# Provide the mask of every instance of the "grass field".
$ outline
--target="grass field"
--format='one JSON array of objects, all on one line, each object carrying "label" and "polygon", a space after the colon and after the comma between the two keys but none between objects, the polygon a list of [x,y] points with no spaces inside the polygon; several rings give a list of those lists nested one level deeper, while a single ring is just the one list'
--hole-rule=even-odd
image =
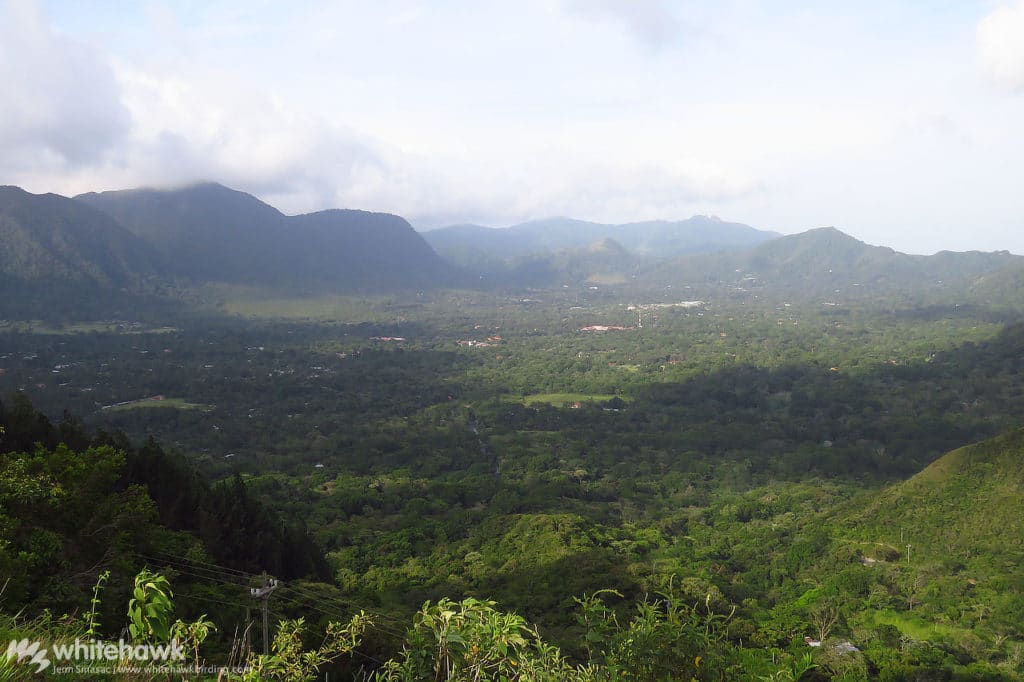
[{"label": "grass field", "polygon": [[249,318],[264,319],[287,319],[333,321],[379,321],[387,319],[385,315],[373,310],[372,306],[364,305],[342,296],[319,296],[321,297],[300,298],[236,299],[225,301],[222,309],[227,313]]},{"label": "grass field", "polygon": [[219,312],[255,319],[315,320],[325,322],[370,322],[385,321],[392,317],[385,310],[389,298],[377,296],[354,296],[323,294],[310,296],[298,294],[294,295],[283,295],[279,292],[253,287],[246,287],[238,285],[210,285],[201,288],[202,297],[213,303]]},{"label": "grass field", "polygon": [[12,321],[2,320],[0,324],[0,332],[15,332],[29,334],[52,335],[63,335],[97,333],[132,334],[163,334],[177,332],[177,328],[168,326],[150,327],[140,324],[128,325],[103,321],[89,322],[79,322],[61,326],[56,326],[39,320],[19,321]]},{"label": "grass field", "polygon": [[514,401],[521,402],[525,405],[532,405],[541,403],[559,407],[570,405],[574,403],[605,402],[617,397],[626,402],[630,402],[632,398],[625,396],[618,396],[611,394],[556,393],[549,394],[535,394],[524,396],[521,398],[513,398]]},{"label": "grass field", "polygon": [[151,408],[170,408],[188,410],[210,410],[213,406],[188,402],[183,399],[177,398],[168,398],[158,399],[154,397],[149,397],[142,399],[120,403],[103,407],[102,409],[106,411],[121,411],[134,409]]},{"label": "grass field", "polygon": [[867,615],[868,622],[873,625],[891,625],[895,627],[903,634],[920,641],[963,641],[969,631],[958,627],[933,622],[903,613],[888,610],[884,611],[875,611]]}]

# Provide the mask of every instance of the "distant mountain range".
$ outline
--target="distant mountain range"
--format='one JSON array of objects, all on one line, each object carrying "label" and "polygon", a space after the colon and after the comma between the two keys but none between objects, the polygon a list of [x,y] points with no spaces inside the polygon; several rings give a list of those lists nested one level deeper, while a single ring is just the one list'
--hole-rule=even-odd
[{"label": "distant mountain range", "polygon": [[747,250],[687,256],[669,260],[645,271],[636,279],[635,286],[649,289],[688,288],[699,291],[729,290],[775,294],[797,298],[816,297],[838,300],[868,296],[916,293],[921,294],[956,291],[962,293],[969,291],[977,279],[1007,268],[1014,269],[1024,265],[1024,258],[1005,252],[942,252],[929,256],[904,254],[885,247],[868,245],[832,227],[826,227],[774,239]]},{"label": "distant mountain range", "polygon": [[748,248],[780,236],[776,233],[763,231],[742,224],[727,222],[714,217],[696,216],[683,221],[653,221],[622,224],[604,224],[565,218],[554,218],[523,223],[504,228],[495,228],[469,224],[458,225],[422,232],[424,238],[440,255],[491,283],[518,286],[542,287],[560,284],[625,284],[656,261],[675,256]]},{"label": "distant mountain range", "polygon": [[[1004,300],[1024,269],[1024,258],[1004,252],[942,252],[929,256],[903,254],[887,247],[868,245],[832,227],[812,229],[796,235],[782,236],[743,225],[697,216],[686,221],[608,225],[556,219],[497,229],[461,225],[422,234],[439,252],[479,274],[486,281],[515,286],[599,285],[651,292],[682,289],[700,297],[750,293],[800,299],[810,297],[836,301],[882,295],[936,297],[956,291],[961,300],[984,302]],[[588,241],[600,234],[614,234]]]},{"label": "distant mountain range", "polygon": [[749,247],[776,237],[777,233],[762,231],[743,224],[726,222],[714,217],[696,216],[683,221],[653,221],[622,224],[604,224],[564,218],[554,218],[523,223],[504,228],[493,228],[470,224],[457,225],[423,232],[424,237],[442,256],[463,264],[472,265],[480,260],[512,259],[561,251],[579,250],[606,239],[612,239],[628,251],[640,256],[663,257]]},{"label": "distant mountain range", "polygon": [[[939,253],[932,256],[916,256],[865,244],[831,227],[783,237],[744,225],[698,216],[685,221],[605,225],[558,218],[499,229],[461,225],[419,234],[401,216],[352,210],[330,210],[290,217],[252,196],[211,182],[173,190],[142,189],[84,194],[72,199],[51,194],[35,195],[15,187],[0,187],[0,281],[6,292],[46,292],[51,302],[66,296],[95,297],[95,291],[159,294],[166,284],[236,283],[297,292],[372,292],[451,287],[556,287],[587,284],[635,292],[689,291],[688,297],[755,294],[832,299],[885,295],[943,296],[956,291],[958,299],[989,303],[1021,300],[1019,283],[1024,280],[1024,258],[1004,252]],[[431,244],[453,261],[440,257]]]}]

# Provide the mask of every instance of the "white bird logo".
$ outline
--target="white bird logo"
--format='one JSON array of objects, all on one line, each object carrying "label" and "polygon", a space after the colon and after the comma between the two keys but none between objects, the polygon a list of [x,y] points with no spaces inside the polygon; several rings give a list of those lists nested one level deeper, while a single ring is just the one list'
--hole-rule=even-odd
[{"label": "white bird logo", "polygon": [[24,662],[28,665],[37,665],[37,673],[41,672],[51,665],[51,663],[48,658],[48,649],[42,648],[40,642],[31,642],[27,639],[19,640],[12,640],[7,649],[6,656],[7,660],[14,659],[19,663]]}]

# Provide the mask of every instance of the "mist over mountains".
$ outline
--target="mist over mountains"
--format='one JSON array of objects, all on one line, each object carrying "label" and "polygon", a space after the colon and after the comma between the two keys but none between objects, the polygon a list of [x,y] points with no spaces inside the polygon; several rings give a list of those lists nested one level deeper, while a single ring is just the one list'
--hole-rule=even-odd
[{"label": "mist over mountains", "polygon": [[457,262],[470,262],[474,258],[513,258],[549,252],[584,248],[603,239],[613,239],[629,251],[641,256],[662,257],[748,247],[778,237],[778,233],[763,231],[738,223],[726,222],[716,217],[694,216],[683,221],[652,221],[623,224],[604,224],[559,217],[522,223],[505,228],[494,228],[470,224],[456,225],[424,232],[423,236],[440,254]]}]

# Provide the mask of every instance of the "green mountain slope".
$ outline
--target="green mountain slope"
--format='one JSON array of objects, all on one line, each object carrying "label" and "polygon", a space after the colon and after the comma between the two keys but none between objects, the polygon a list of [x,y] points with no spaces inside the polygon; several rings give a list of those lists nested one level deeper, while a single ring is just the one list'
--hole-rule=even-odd
[{"label": "green mountain slope", "polygon": [[273,276],[278,268],[273,257],[283,228],[284,214],[249,195],[210,182],[171,191],[136,189],[78,195],[75,199],[107,213],[133,233],[160,251],[168,263],[170,275],[227,281],[247,281],[259,273]]},{"label": "green mountain slope", "polygon": [[406,220],[396,215],[355,210],[339,210],[335,209],[287,218],[286,226],[291,239],[298,245],[298,262],[302,264],[306,283],[331,282],[336,286],[363,289],[388,289],[398,287],[413,287],[426,288],[454,284],[458,279],[458,273],[431,248]]},{"label": "green mountain slope", "polygon": [[637,283],[648,288],[681,287],[709,290],[724,288],[735,290],[756,291],[797,298],[818,297],[839,300],[884,294],[907,294],[950,296],[951,291],[962,297],[968,285],[980,276],[1024,262],[1024,258],[1004,252],[943,252],[928,256],[903,254],[886,247],[868,245],[832,227],[826,227],[779,238],[745,251],[681,257],[645,272]]},{"label": "green mountain slope", "polygon": [[905,544],[911,543],[911,556],[917,553],[924,557],[972,559],[983,556],[985,562],[1024,561],[1024,428],[995,438],[950,452],[907,481],[888,488],[864,508],[849,516],[845,523],[861,534],[897,543],[901,533]]},{"label": "green mountain slope", "polygon": [[904,665],[929,674],[906,679],[951,679],[937,676],[941,668],[949,668],[957,657],[987,655],[1002,662],[1007,677],[973,676],[962,679],[1019,679],[1024,630],[1024,429],[1017,429],[997,437],[951,451],[908,480],[867,498],[861,496],[836,513],[827,526],[834,539],[831,549],[823,554],[816,568],[805,574],[808,584],[818,585],[800,599],[838,606],[855,634],[859,631],[870,649],[883,650],[885,641],[903,641]]},{"label": "green mountain slope", "polygon": [[995,272],[982,275],[970,284],[969,295],[973,301],[983,304],[1005,304],[1019,307],[1024,306],[1024,264],[1014,264]]},{"label": "green mountain slope", "polygon": [[455,271],[431,249],[404,219],[393,215],[344,210],[334,210],[289,217],[252,196],[214,183],[206,183],[173,190],[140,189],[79,195],[76,199],[105,211],[160,251],[171,265],[170,274],[195,280],[323,289],[392,289],[449,285],[456,277]]},{"label": "green mountain slope", "polygon": [[16,187],[0,186],[0,275],[13,282],[42,287],[57,287],[61,285],[102,289],[134,287],[158,272],[159,260],[151,248],[105,214],[81,203],[54,194],[34,195]]},{"label": "green mountain slope", "polygon": [[[614,239],[604,238],[584,247],[519,257],[498,263],[491,261],[488,275],[505,282],[528,287],[558,286],[564,284],[621,285],[630,281],[649,260],[628,251]],[[486,262],[478,262],[478,266],[483,267]]]}]

